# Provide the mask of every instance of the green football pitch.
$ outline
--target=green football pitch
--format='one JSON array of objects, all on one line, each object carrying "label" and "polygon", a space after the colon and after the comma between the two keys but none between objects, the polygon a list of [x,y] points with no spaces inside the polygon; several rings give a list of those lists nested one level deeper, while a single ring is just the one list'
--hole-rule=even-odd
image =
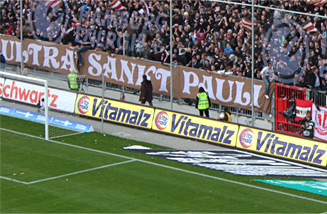
[{"label": "green football pitch", "polygon": [[[54,141],[45,141],[40,136],[43,132],[43,125],[4,116],[0,116],[1,158],[1,213],[322,213],[327,212],[327,201],[326,197],[296,190],[288,189],[254,181],[257,177],[239,176],[199,167],[135,153],[121,148],[128,146],[135,145],[145,146],[156,149],[165,149],[158,146],[111,136],[105,136],[99,133],[80,134],[63,138],[59,138]],[[263,179],[272,179],[270,176]]]}]

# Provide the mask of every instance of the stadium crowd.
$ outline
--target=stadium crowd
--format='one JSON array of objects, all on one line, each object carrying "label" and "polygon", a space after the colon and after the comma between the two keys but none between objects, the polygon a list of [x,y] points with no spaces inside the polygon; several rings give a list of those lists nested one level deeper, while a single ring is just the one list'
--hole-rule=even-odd
[{"label": "stadium crowd", "polygon": [[[173,46],[173,64],[202,69],[207,72],[216,72],[221,74],[251,77],[251,54],[252,50],[251,37],[251,32],[242,24],[242,20],[251,20],[251,8],[235,4],[228,4],[211,1],[189,0],[173,0],[172,29],[169,28],[169,0],[163,0],[120,0],[114,2],[118,7],[114,8],[111,2],[104,0],[41,0],[37,1],[25,0],[23,4],[23,15],[24,19],[23,28],[24,38],[35,38],[79,47],[80,52],[91,49],[141,58],[168,63],[170,45]],[[273,66],[273,71],[270,75],[270,81],[280,81],[281,78],[295,80],[287,83],[303,87],[313,88],[327,91],[327,57],[326,53],[327,19],[260,8],[255,8],[254,19],[255,24],[254,57],[255,78],[261,78],[261,71],[269,60]],[[20,37],[20,15],[19,0],[2,0],[0,4],[0,33]],[[327,4],[316,7],[308,2],[297,0],[269,1],[255,0],[254,4],[263,6],[327,16]],[[302,26],[308,23],[312,23],[316,30],[305,36],[296,25],[291,23],[288,30],[281,25],[271,26],[279,21],[290,19]],[[237,2],[251,4],[251,0],[233,0]],[[170,41],[170,30],[173,34],[171,45]]]}]

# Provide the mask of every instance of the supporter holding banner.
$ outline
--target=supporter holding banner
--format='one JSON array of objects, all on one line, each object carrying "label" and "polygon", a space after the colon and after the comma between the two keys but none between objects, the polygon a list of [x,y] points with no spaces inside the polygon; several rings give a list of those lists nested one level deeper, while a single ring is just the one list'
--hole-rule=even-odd
[{"label": "supporter holding banner", "polygon": [[310,100],[304,100],[296,99],[296,114],[295,121],[299,121],[305,118],[305,117],[307,113],[311,113],[311,110],[313,102]]},{"label": "supporter holding banner", "polygon": [[327,141],[327,108],[325,107],[320,106],[320,110],[317,109],[315,105],[312,105],[312,120],[313,120],[315,124],[314,135],[315,138],[325,141]]}]

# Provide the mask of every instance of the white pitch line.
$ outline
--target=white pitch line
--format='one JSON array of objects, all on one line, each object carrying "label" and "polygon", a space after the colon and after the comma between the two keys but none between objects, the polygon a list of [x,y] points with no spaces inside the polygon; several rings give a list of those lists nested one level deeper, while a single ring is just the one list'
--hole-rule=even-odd
[{"label": "white pitch line", "polygon": [[12,181],[18,183],[27,185],[29,183],[21,181],[14,179],[2,176],[0,176],[0,180],[1,179]]},{"label": "white pitch line", "polygon": [[[263,190],[271,192],[289,196],[311,201],[324,204],[327,204],[327,201],[322,201],[310,198],[304,197],[283,192],[266,188],[258,186],[256,186],[244,183],[226,179],[209,175],[204,174],[187,170],[182,169],[168,166],[160,164],[154,163],[150,163],[153,165],[154,165],[170,169],[187,173],[196,175],[213,179],[226,182],[244,186],[261,190]],[[137,161],[145,163],[148,163],[148,161],[138,160]]]},{"label": "white pitch line", "polygon": [[[57,141],[52,140],[48,140],[48,142],[55,143],[55,144],[64,145],[69,147],[76,148],[84,150],[91,151],[97,153],[99,153],[109,155],[126,159],[134,160],[136,159],[125,156],[117,154],[106,152],[99,150],[89,148],[72,144],[69,144]],[[31,135],[24,133],[14,131],[3,128],[0,127],[0,130],[10,132],[16,134],[25,136],[42,140],[46,141],[44,137],[40,137]]]},{"label": "white pitch line", "polygon": [[[244,183],[226,179],[218,177],[208,175],[195,172],[178,168],[172,167],[169,166],[156,163],[133,158],[108,152],[106,152],[76,145],[59,142],[51,140],[48,140],[48,142],[51,142],[56,144],[63,145],[71,147],[99,153],[124,158],[131,160],[137,161],[148,164],[157,166],[174,170],[179,171],[186,173],[200,176],[217,180],[235,184],[252,188],[266,191],[275,193],[292,197],[305,200],[323,204],[327,204],[327,201],[322,201],[314,199],[296,195],[279,191],[252,185]],[[44,138],[34,136],[2,128],[0,128],[0,130],[2,130],[21,135],[28,136],[30,137],[44,140]]]},{"label": "white pitch line", "polygon": [[300,163],[288,161],[287,160],[279,159],[271,157],[266,156],[253,153],[252,153],[245,151],[241,150],[237,150],[238,152],[251,155],[253,156],[260,157],[265,159],[272,160],[280,162],[289,164],[302,167],[309,169],[313,169],[314,170],[323,172],[327,173],[327,170],[320,168],[315,167],[313,166],[305,165]]},{"label": "white pitch line", "polygon": [[27,185],[38,183],[46,181],[53,180],[60,178],[67,177],[73,175],[79,174],[96,170],[110,167],[124,164],[136,161],[134,160],[129,160],[127,161],[126,161],[110,164],[93,168],[88,169],[74,172],[61,175],[48,178],[38,180],[30,182],[27,182]]}]

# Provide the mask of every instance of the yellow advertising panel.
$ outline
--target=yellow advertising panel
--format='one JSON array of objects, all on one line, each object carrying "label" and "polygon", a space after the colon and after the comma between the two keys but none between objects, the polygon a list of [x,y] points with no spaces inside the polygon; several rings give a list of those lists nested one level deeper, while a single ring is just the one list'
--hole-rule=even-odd
[{"label": "yellow advertising panel", "polygon": [[77,114],[100,119],[103,117],[103,121],[108,121],[145,128],[151,129],[152,122],[154,109],[149,107],[136,105],[117,101],[108,99],[104,99],[102,104],[102,98],[87,95],[79,94],[77,98],[77,101],[75,105],[75,113]]},{"label": "yellow advertising panel", "polygon": [[206,141],[219,144],[231,146],[236,147],[236,142],[238,127],[238,125],[231,124],[199,117],[167,111],[165,110],[156,109],[155,111],[152,128],[154,130],[172,134],[195,139]]},{"label": "yellow advertising panel", "polygon": [[307,139],[295,137],[277,133],[266,131],[240,126],[240,127],[237,139],[237,147],[240,148],[271,155],[304,162],[307,163],[323,166],[326,166],[327,162],[327,144]]}]

